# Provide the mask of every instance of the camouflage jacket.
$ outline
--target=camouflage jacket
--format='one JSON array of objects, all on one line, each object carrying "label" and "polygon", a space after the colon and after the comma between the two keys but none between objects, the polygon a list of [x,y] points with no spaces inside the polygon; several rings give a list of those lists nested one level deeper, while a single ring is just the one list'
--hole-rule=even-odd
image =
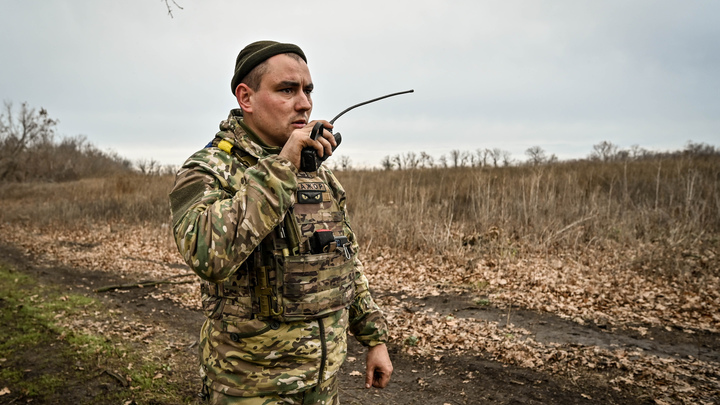
[{"label": "camouflage jacket", "polygon": [[[175,185],[170,195],[174,237],[180,252],[190,267],[204,280],[211,283],[222,283],[232,277],[243,277],[238,272],[248,271],[243,264],[263,241],[281,222],[288,211],[296,202],[297,170],[293,164],[277,155],[277,150],[259,145],[241,120],[241,110],[232,110],[227,120],[222,121],[216,139],[223,139],[251,156],[252,165],[217,147],[206,147],[189,158],[178,172]],[[362,345],[371,346],[386,342],[388,333],[382,314],[370,295],[362,264],[355,255],[355,296],[348,310],[344,309],[318,320],[291,322],[282,322],[207,312],[208,317],[201,331],[201,374],[206,376],[212,389],[232,395],[253,396],[271,392],[299,392],[334,375],[344,360],[346,352],[346,333],[348,329]],[[356,253],[357,243],[345,211],[345,192],[330,170],[322,167],[317,172],[343,211],[349,239]],[[251,305],[245,297],[237,297],[237,303]],[[203,293],[204,304],[210,298]]]}]

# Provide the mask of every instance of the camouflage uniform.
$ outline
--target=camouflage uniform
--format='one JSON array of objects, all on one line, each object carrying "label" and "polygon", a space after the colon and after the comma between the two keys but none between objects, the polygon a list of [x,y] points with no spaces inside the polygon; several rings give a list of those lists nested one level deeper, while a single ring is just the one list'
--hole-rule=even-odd
[{"label": "camouflage uniform", "polygon": [[[236,108],[220,125],[220,130],[212,144],[191,156],[178,172],[175,185],[170,195],[174,236],[180,252],[190,267],[204,280],[202,287],[203,308],[207,317],[201,331],[201,373],[210,390],[232,396],[253,397],[264,395],[303,393],[312,387],[332,381],[346,356],[346,337],[348,329],[366,347],[387,342],[387,328],[379,309],[371,298],[361,262],[357,258],[358,246],[345,212],[345,192],[333,174],[323,167],[311,174],[299,172],[293,164],[278,155],[280,148],[267,147],[242,121],[242,112]],[[313,268],[302,267],[297,273],[298,280],[290,280],[285,274],[285,294],[294,298],[282,301],[285,305],[276,313],[278,302],[264,301],[262,278],[257,271],[268,262],[267,251],[281,251],[283,225],[287,216],[303,217],[298,197],[328,199],[337,210],[335,223],[326,215],[315,226],[334,226],[349,239],[347,281],[318,281],[316,271],[312,280],[303,280],[302,275]],[[324,296],[316,288],[324,282],[333,284],[340,291],[333,294],[334,300],[303,303],[304,294],[317,300]],[[301,194],[302,184],[320,187],[322,194]],[[270,265],[268,272],[281,283],[283,277]],[[314,291],[303,291],[304,282],[315,283]],[[309,231],[303,223],[299,234],[304,235]],[[295,253],[309,254],[302,246]]]}]

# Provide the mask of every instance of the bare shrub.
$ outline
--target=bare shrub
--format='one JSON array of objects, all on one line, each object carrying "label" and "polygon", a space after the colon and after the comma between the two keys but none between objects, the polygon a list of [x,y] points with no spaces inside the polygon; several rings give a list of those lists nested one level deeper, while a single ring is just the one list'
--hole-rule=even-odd
[{"label": "bare shrub", "polygon": [[11,103],[6,102],[4,111],[0,115],[0,181],[67,181],[87,177],[101,176],[130,170],[130,163],[115,154],[102,152],[88,142],[85,136],[65,137],[56,142],[56,126],[58,121],[49,117],[48,112],[44,109],[37,110],[29,107],[24,102],[16,114]]},{"label": "bare shrub", "polygon": [[0,180],[23,180],[27,173],[26,166],[41,163],[40,159],[35,158],[27,152],[31,150],[42,152],[51,144],[55,135],[55,128],[57,121],[50,118],[46,110],[42,108],[38,111],[32,108],[28,107],[26,103],[21,104],[19,114],[15,115],[12,103],[5,102],[4,110],[0,117]]}]

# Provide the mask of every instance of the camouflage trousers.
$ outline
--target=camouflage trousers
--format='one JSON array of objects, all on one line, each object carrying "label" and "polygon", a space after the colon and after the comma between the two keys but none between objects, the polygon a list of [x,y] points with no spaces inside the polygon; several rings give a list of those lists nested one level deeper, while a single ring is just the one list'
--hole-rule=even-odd
[{"label": "camouflage trousers", "polygon": [[255,397],[240,397],[230,396],[213,390],[210,395],[210,404],[215,405],[317,405],[339,405],[337,374],[326,381],[307,390],[294,394],[280,394],[266,395]]}]

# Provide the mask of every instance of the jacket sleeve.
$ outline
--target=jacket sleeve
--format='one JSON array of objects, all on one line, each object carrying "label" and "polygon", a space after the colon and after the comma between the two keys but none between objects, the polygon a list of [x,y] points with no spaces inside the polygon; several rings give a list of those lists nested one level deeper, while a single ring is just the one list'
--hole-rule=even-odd
[{"label": "jacket sleeve", "polygon": [[383,315],[379,307],[373,300],[368,287],[368,281],[364,274],[362,264],[356,258],[356,275],[355,282],[356,292],[354,300],[349,310],[349,330],[362,345],[367,346],[374,346],[380,344],[387,343],[389,338],[389,333],[387,324]]},{"label": "jacket sleeve", "polygon": [[[349,309],[349,330],[363,346],[373,346],[387,342],[389,338],[389,333],[387,324],[380,308],[374,301],[369,290],[369,284],[364,272],[364,266],[355,254],[355,294],[354,299]],[[328,182],[344,214],[344,226],[346,235],[352,244],[353,252],[358,252],[359,246],[355,235],[351,227],[346,205],[346,194],[339,182],[328,169]]]},{"label": "jacket sleeve", "polygon": [[216,283],[223,281],[233,274],[267,235],[274,229],[294,202],[297,187],[296,170],[292,163],[276,155],[259,160],[255,166],[247,169],[229,155],[215,148],[208,148],[197,153],[186,162],[178,173],[174,187],[170,194],[170,202],[173,219],[173,233],[177,246],[185,261],[202,279]]}]

